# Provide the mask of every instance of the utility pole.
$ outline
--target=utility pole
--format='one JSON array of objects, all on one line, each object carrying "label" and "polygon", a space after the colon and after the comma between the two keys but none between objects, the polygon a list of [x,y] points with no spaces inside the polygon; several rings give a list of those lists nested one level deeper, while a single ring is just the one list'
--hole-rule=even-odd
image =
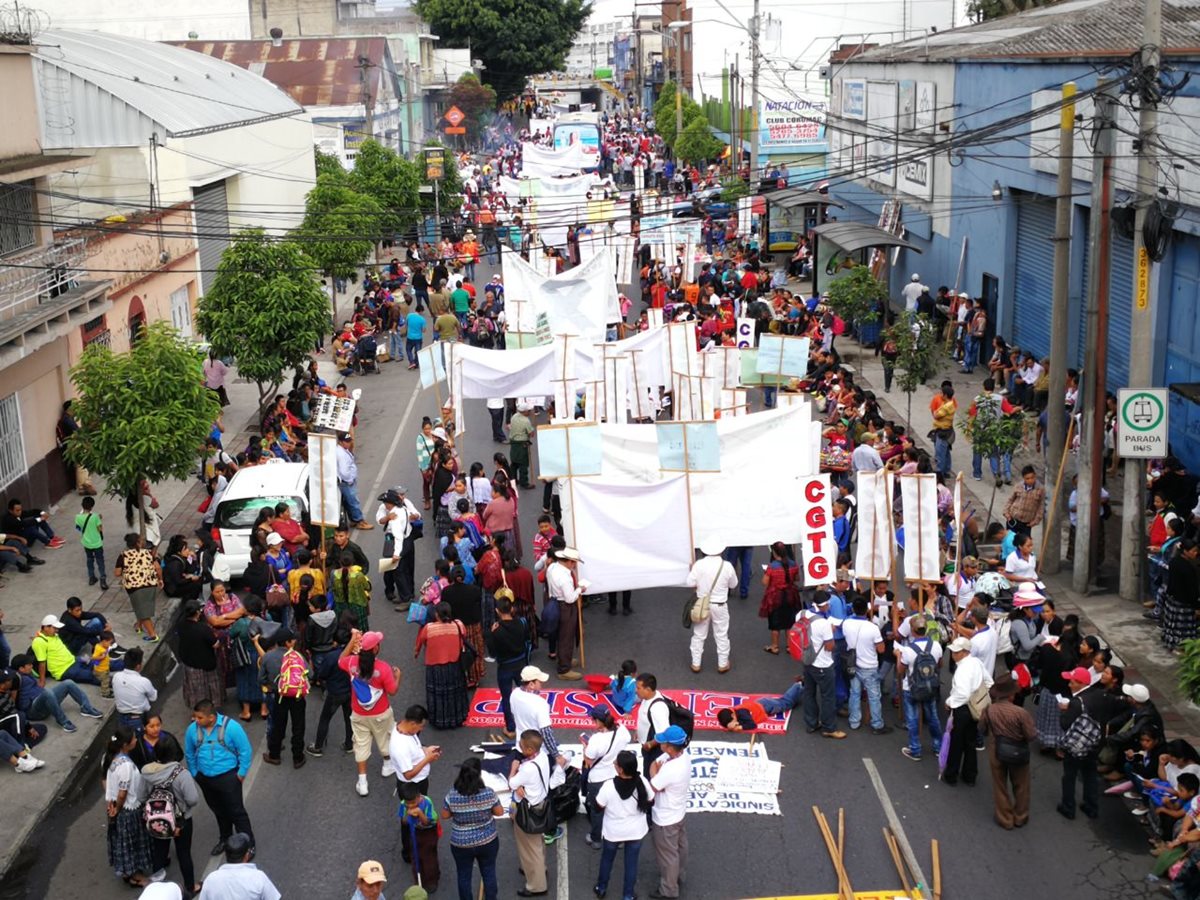
[{"label": "utility pole", "polygon": [[[1145,250],[1144,232],[1148,209],[1156,200],[1157,178],[1156,155],[1157,107],[1143,97],[1140,106],[1136,152],[1138,156],[1134,254],[1135,289],[1132,310],[1129,355],[1129,387],[1150,387],[1153,378],[1152,355],[1153,318],[1156,308],[1157,282],[1152,264]],[[1146,559],[1144,516],[1145,464],[1141,459],[1126,459],[1124,463],[1124,479],[1119,591],[1123,598],[1133,600],[1141,599]],[[1145,0],[1141,57],[1144,78],[1157,79],[1161,55],[1162,35],[1161,0]],[[1144,280],[1148,290],[1143,294],[1137,287]]]},{"label": "utility pole", "polygon": [[[1079,472],[1076,543],[1074,562],[1073,589],[1080,594],[1086,593],[1099,557],[1099,529],[1090,525],[1099,521],[1100,493],[1103,477],[1103,443],[1111,239],[1112,171],[1115,146],[1115,85],[1106,81],[1095,95],[1093,170],[1089,227],[1089,270],[1087,304],[1087,352],[1084,364],[1082,397],[1083,421]],[[1061,397],[1056,400],[1052,394],[1050,403],[1061,402]]]},{"label": "utility pole", "polygon": [[638,12],[636,4],[632,14],[632,28],[631,37],[634,47],[635,79],[636,101],[635,106],[639,107],[643,106],[643,95],[642,52],[640,36],[638,29]]},{"label": "utility pole", "polygon": [[730,74],[730,173],[735,177],[740,176],[741,158],[741,148],[739,132],[740,118],[739,83],[738,57],[736,53]]},{"label": "utility pole", "polygon": [[[1060,398],[1065,395],[1066,365],[1068,350],[1070,263],[1075,102],[1076,86],[1073,81],[1063,84],[1059,140],[1059,158],[1054,245],[1053,297],[1049,381],[1049,398]],[[1050,509],[1061,509],[1062,485],[1057,481],[1050,486],[1050,477],[1065,471],[1060,464],[1064,455],[1067,429],[1065,408],[1061,402],[1050,402],[1047,407],[1048,423],[1048,448],[1046,472],[1046,483],[1051,488]],[[1061,563],[1061,517],[1050,512],[1046,518],[1055,525],[1045,536],[1041,567],[1046,574],[1058,573]]]},{"label": "utility pole", "polygon": [[682,44],[678,30],[672,36],[676,61],[675,121],[676,142],[680,138],[683,128],[682,106],[683,86]]},{"label": "utility pole", "polygon": [[759,44],[760,24],[760,0],[754,0],[753,13],[750,24],[751,80],[751,145],[750,149],[751,163],[751,192],[757,195],[761,180],[759,169],[759,80],[760,58]]}]

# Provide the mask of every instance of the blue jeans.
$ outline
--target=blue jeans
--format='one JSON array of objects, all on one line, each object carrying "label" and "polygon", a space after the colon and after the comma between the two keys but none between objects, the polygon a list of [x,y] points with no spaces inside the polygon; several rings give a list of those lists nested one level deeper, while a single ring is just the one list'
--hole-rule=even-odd
[{"label": "blue jeans", "polygon": [[769,409],[775,408],[776,402],[777,388],[773,386],[764,386],[763,390],[764,406]]},{"label": "blue jeans", "polygon": [[870,726],[875,729],[883,728],[884,724],[881,701],[881,676],[878,668],[866,669],[856,667],[856,673],[850,684],[849,707],[849,723],[851,728],[858,728],[862,722],[861,707],[861,695],[864,688],[866,689],[870,719]]},{"label": "blue jeans", "polygon": [[363,520],[363,514],[355,491],[356,483],[347,483],[339,480],[339,489],[343,503],[346,509],[347,519],[351,525],[355,524]]},{"label": "blue jeans", "polygon": [[474,282],[476,274],[476,264],[473,260],[464,264],[464,274],[465,278],[473,282]]},{"label": "blue jeans", "polygon": [[100,683],[93,670],[90,666],[76,662],[57,679],[59,682],[72,681],[79,683],[94,685],[99,686]]},{"label": "blue jeans", "polygon": [[512,667],[503,664],[497,667],[497,678],[505,724],[505,730],[511,732],[515,731],[515,723],[511,709],[510,700],[511,693],[518,679],[519,674],[526,661],[524,657]]},{"label": "blue jeans", "polygon": [[22,536],[26,538],[30,550],[34,546],[35,542],[39,540],[48,546],[55,536],[54,532],[48,522],[37,520],[26,525],[22,530]]},{"label": "blue jeans", "polygon": [[811,665],[806,667],[805,679],[810,688],[804,692],[803,701],[805,724],[808,729],[830,732],[836,730],[836,687],[834,667],[820,668]]},{"label": "blue jeans", "polygon": [[935,471],[944,476],[948,476],[951,470],[951,446],[949,441],[939,438],[935,438],[934,446],[935,456]]},{"label": "blue jeans", "polygon": [[835,678],[835,698],[838,709],[845,708],[848,701],[850,690],[850,684],[845,672],[842,660],[849,652],[844,638],[835,638],[834,663],[833,670]]},{"label": "blue jeans", "polygon": [[599,872],[596,887],[602,892],[606,891],[617,852],[620,847],[624,845],[623,879],[622,896],[623,900],[633,900],[636,894],[637,868],[643,839],[634,841],[614,842],[603,840]]},{"label": "blue jeans", "polygon": [[0,631],[0,668],[8,668],[11,660],[12,653],[10,644],[2,631]]},{"label": "blue jeans", "polygon": [[389,354],[392,360],[398,360],[402,358],[402,349],[404,341],[401,332],[397,330],[388,332],[388,338]]},{"label": "blue jeans", "polygon": [[91,704],[85,693],[81,690],[76,682],[71,680],[63,680],[46,688],[30,705],[27,713],[30,720],[39,720],[52,717],[60,726],[68,724],[69,720],[61,706],[62,697],[69,697],[77,703],[81,711],[88,713],[99,712]]},{"label": "blue jeans", "polygon": [[102,581],[107,582],[106,572],[107,573],[103,546],[93,549],[85,548],[86,563],[89,580],[96,578]]},{"label": "blue jeans", "polygon": [[451,845],[451,853],[456,865],[458,894],[460,900],[476,900],[472,888],[474,862],[478,862],[484,889],[485,900],[496,900],[498,893],[496,873],[496,863],[499,845],[498,836],[480,847],[464,848]]},{"label": "blue jeans", "polygon": [[784,694],[776,698],[763,698],[759,702],[766,713],[771,716],[777,715],[791,710],[800,705],[803,699],[804,686],[802,682],[794,682]]},{"label": "blue jeans", "polygon": [[965,336],[964,345],[963,370],[968,373],[972,373],[974,366],[979,362],[979,346],[980,338],[969,335]]},{"label": "blue jeans", "polygon": [[406,357],[411,365],[418,365],[418,351],[422,348],[423,342],[421,339],[406,339],[405,344]]},{"label": "blue jeans", "polygon": [[912,755],[919,756],[923,753],[920,737],[920,720],[919,713],[923,713],[926,724],[930,734],[934,754],[939,752],[943,733],[938,712],[938,700],[936,696],[924,701],[917,701],[912,698],[910,692],[906,690],[902,692],[904,713],[909,736],[909,748]]},{"label": "blue jeans", "polygon": [[752,579],[752,573],[751,569],[753,552],[753,547],[746,547],[730,547],[725,550],[724,557],[733,567],[738,577],[738,583],[739,597],[744,598],[748,597],[749,589]]}]

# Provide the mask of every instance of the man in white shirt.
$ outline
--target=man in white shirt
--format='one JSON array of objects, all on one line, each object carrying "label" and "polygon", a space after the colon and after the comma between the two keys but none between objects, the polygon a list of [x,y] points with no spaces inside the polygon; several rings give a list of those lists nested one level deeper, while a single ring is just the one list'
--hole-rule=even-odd
[{"label": "man in white shirt", "polygon": [[[549,797],[549,759],[543,751],[543,741],[539,731],[527,730],[519,733],[519,748],[522,758],[513,761],[509,776],[509,785],[513,793],[513,805],[522,800],[535,808]],[[512,817],[514,841],[525,880],[524,887],[517,890],[517,895],[523,897],[547,894],[547,884],[545,858],[545,843],[543,833],[528,833],[518,825],[515,813]]]},{"label": "man in white shirt", "polygon": [[579,627],[580,599],[588,586],[588,582],[577,577],[578,566],[582,561],[577,550],[568,547],[553,553],[554,559],[546,568],[546,582],[550,597],[558,601],[560,615],[557,648],[557,675],[564,680],[581,680],[582,674],[572,668],[573,659]]},{"label": "man in white shirt", "polygon": [[921,283],[919,273],[913,273],[909,284],[905,285],[901,292],[905,302],[906,311],[912,313],[916,312],[918,298],[929,288]]},{"label": "man in white shirt", "polygon": [[142,675],[143,651],[139,648],[132,648],[124,656],[124,670],[113,673],[111,681],[119,723],[140,730],[143,723],[143,718],[157,699],[157,692],[150,680]]},{"label": "man in white shirt", "polygon": [[205,878],[198,900],[279,900],[282,896],[266,874],[250,861],[253,851],[253,843],[249,835],[239,832],[230,835],[224,842],[226,862]]},{"label": "man in white shirt", "polygon": [[836,678],[834,669],[835,657],[834,625],[843,626],[843,620],[836,620],[829,617],[830,596],[826,591],[818,591],[811,610],[804,613],[809,622],[810,639],[817,652],[813,663],[805,669],[804,714],[807,731],[811,733],[821,730],[822,736],[834,739],[844,739],[847,735],[837,728]]},{"label": "man in white shirt", "polygon": [[718,660],[718,674],[730,671],[730,656],[728,599],[730,590],[738,586],[737,576],[731,564],[722,558],[725,547],[713,541],[701,547],[702,557],[693,564],[686,581],[689,587],[695,588],[698,602],[707,596],[709,603],[709,615],[699,622],[693,623],[690,646],[692,671],[697,673],[701,671],[702,658],[710,627],[713,633]]},{"label": "man in white shirt", "polygon": [[961,611],[969,607],[975,595],[975,586],[978,575],[979,564],[977,558],[970,556],[965,556],[962,561],[961,571],[957,570],[946,576],[944,580],[949,596],[956,599],[956,608]]},{"label": "man in white shirt", "polygon": [[990,688],[994,682],[993,676],[998,648],[999,633],[990,623],[988,608],[978,604],[972,606],[970,614],[974,631],[968,636],[971,644],[970,655],[978,660],[983,667],[985,684]]},{"label": "man in white shirt", "polygon": [[669,713],[670,709],[665,697],[658,691],[656,677],[648,673],[640,673],[636,680],[635,691],[639,701],[636,723],[638,741],[641,746],[643,761],[643,771],[649,771],[649,765],[663,753],[657,737],[670,727]]},{"label": "man in white shirt", "polygon": [[652,812],[652,835],[660,876],[658,888],[649,894],[654,898],[674,898],[679,896],[679,876],[685,871],[688,857],[688,844],[684,821],[690,790],[691,763],[684,751],[687,741],[685,731],[678,726],[670,726],[657,736],[665,754],[652,764],[649,770],[650,782],[655,792],[655,800]]},{"label": "man in white shirt", "polygon": [[522,670],[519,677],[521,683],[519,689],[514,689],[510,695],[510,703],[516,735],[520,735],[529,730],[537,731],[542,737],[544,747],[549,755],[556,758],[559,764],[565,766],[566,760],[559,752],[551,721],[549,703],[540,693],[543,686],[550,676],[535,665],[527,665]]},{"label": "man in white shirt", "polygon": [[427,709],[420,705],[412,705],[405,711],[403,720],[395,725],[389,740],[389,754],[398,782],[413,783],[422,794],[428,794],[431,763],[440,758],[441,748],[437,746],[423,747],[419,736],[428,719]]},{"label": "man in white shirt", "polygon": [[983,664],[979,659],[971,655],[971,642],[967,637],[960,636],[950,643],[948,649],[956,666],[952,681],[951,692],[946,702],[946,706],[953,720],[949,738],[951,742],[942,780],[946,785],[956,785],[960,777],[966,785],[974,785],[977,775],[976,741],[977,733],[977,723],[969,708],[968,702],[975,693],[986,686],[986,675]]},{"label": "man in white shirt", "polygon": [[486,407],[490,416],[494,442],[499,443],[506,443],[506,438],[503,429],[505,408],[506,402],[504,398],[488,398],[486,401]]},{"label": "man in white shirt", "polygon": [[356,491],[358,472],[356,460],[352,451],[353,439],[349,433],[340,433],[337,440],[336,463],[339,491],[346,508],[347,516],[352,526],[364,530],[374,529],[374,525],[364,519]]},{"label": "man in white shirt", "polygon": [[845,620],[842,626],[848,652],[853,653],[855,662],[855,676],[850,680],[848,705],[850,729],[857,730],[862,722],[861,698],[865,688],[867,694],[872,734],[881,735],[891,733],[893,729],[884,723],[882,710],[879,665],[879,654],[884,651],[885,646],[882,634],[878,626],[868,618],[869,606],[866,596],[857,595],[853,602],[853,615]]},{"label": "man in white shirt", "polygon": [[416,508],[406,497],[406,490],[402,485],[387,491],[379,497],[380,504],[374,517],[384,530],[383,557],[390,556],[395,565],[391,570],[383,573],[385,596],[388,601],[405,606],[413,600],[414,560],[412,534],[412,522],[421,517]]},{"label": "man in white shirt", "polygon": [[884,464],[874,444],[877,438],[876,433],[868,432],[862,436],[862,440],[852,453],[851,459],[852,469],[854,473],[865,472],[871,473],[884,468]]},{"label": "man in white shirt", "polygon": [[911,675],[920,658],[927,655],[933,662],[933,676],[940,667],[943,651],[940,643],[927,635],[927,620],[924,614],[918,613],[908,618],[902,623],[900,631],[907,634],[905,642],[901,645],[898,638],[895,653],[897,664],[897,675],[901,680],[904,715],[909,736],[908,745],[902,749],[902,754],[915,761],[919,761],[923,753],[920,737],[920,725],[923,718],[930,734],[933,752],[939,753],[943,736],[937,703],[939,689],[936,683],[930,687],[928,696],[915,696]]}]

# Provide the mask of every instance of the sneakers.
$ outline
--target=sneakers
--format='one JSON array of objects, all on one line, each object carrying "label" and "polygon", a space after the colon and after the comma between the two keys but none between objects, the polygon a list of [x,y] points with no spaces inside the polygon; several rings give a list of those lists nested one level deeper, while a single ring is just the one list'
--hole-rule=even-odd
[{"label": "sneakers", "polygon": [[80,714],[84,717],[96,719],[103,719],[105,714],[93,708],[90,708],[85,710],[81,710]]},{"label": "sneakers", "polygon": [[352,753],[354,749],[352,743],[343,743],[341,746],[342,751],[347,754]]},{"label": "sneakers", "polygon": [[22,756],[17,759],[16,771],[19,773],[29,773],[43,766],[44,762],[36,759],[30,756]]},{"label": "sneakers", "polygon": [[306,753],[315,758],[319,758],[323,757],[323,749],[312,744],[311,744],[306,747]]},{"label": "sneakers", "polygon": [[61,724],[61,728],[68,733],[74,733],[78,730],[76,725],[69,721]]},{"label": "sneakers", "polygon": [[1121,795],[1126,799],[1138,801],[1144,799],[1143,794],[1140,792],[1132,790],[1128,790]]},{"label": "sneakers", "polygon": [[875,735],[886,735],[891,733],[895,730],[891,726],[885,725],[878,728],[871,727],[871,733]]},{"label": "sneakers", "polygon": [[361,797],[367,796],[369,792],[368,783],[365,776],[359,776],[356,782],[355,789],[357,794]]},{"label": "sneakers", "polygon": [[386,757],[383,762],[381,773],[381,777],[385,779],[395,776],[395,770],[390,758],[391,757]]},{"label": "sneakers", "polygon": [[563,826],[559,825],[553,834],[547,834],[543,835],[544,843],[546,846],[550,846],[565,835]]},{"label": "sneakers", "polygon": [[915,753],[908,747],[906,746],[901,749],[902,754],[909,759],[913,761],[921,761],[922,757],[921,753]]},{"label": "sneakers", "polygon": [[579,671],[571,670],[570,671],[558,673],[558,679],[570,681],[577,681],[582,679],[582,675]]},{"label": "sneakers", "polygon": [[65,546],[66,542],[63,538],[56,536],[50,540],[47,546],[50,549],[58,549]]}]

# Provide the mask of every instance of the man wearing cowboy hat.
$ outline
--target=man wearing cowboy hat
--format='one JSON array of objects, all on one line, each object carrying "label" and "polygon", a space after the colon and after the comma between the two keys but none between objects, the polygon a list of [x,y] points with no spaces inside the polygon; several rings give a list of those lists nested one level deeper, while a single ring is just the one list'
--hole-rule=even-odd
[{"label": "man wearing cowboy hat", "polygon": [[390,556],[395,564],[391,570],[384,572],[385,596],[391,603],[396,603],[403,609],[413,600],[415,570],[414,565],[413,522],[420,519],[420,514],[412,503],[406,499],[406,487],[398,485],[379,496],[380,505],[376,513],[376,520],[384,529],[384,557]]},{"label": "man wearing cowboy hat", "polygon": [[[993,739],[989,748],[989,762],[992,774],[994,817],[998,825],[1007,830],[1025,825],[1028,821],[1031,777],[1029,743],[1035,739],[1037,734],[1035,721],[1028,711],[1012,702],[1018,691],[1018,684],[1011,678],[1007,677],[997,681],[992,690],[993,702],[982,714],[978,724],[981,732],[991,734]],[[1000,759],[1002,751],[1011,760],[1006,762]]]},{"label": "man wearing cowboy hat", "polygon": [[738,586],[738,578],[731,564],[723,558],[725,547],[720,542],[710,539],[701,545],[702,558],[694,563],[685,583],[696,590],[698,601],[708,598],[709,615],[693,625],[693,632],[690,644],[692,672],[701,672],[704,648],[711,627],[715,641],[719,673],[724,674],[730,670],[730,656],[728,599],[730,590]]},{"label": "man wearing cowboy hat", "polygon": [[582,674],[572,668],[573,658],[579,625],[580,598],[586,591],[589,582],[578,578],[578,565],[582,562],[579,552],[575,548],[568,547],[553,552],[553,560],[546,569],[546,582],[550,598],[559,601],[559,624],[557,650],[558,676],[565,680],[580,680]]}]

